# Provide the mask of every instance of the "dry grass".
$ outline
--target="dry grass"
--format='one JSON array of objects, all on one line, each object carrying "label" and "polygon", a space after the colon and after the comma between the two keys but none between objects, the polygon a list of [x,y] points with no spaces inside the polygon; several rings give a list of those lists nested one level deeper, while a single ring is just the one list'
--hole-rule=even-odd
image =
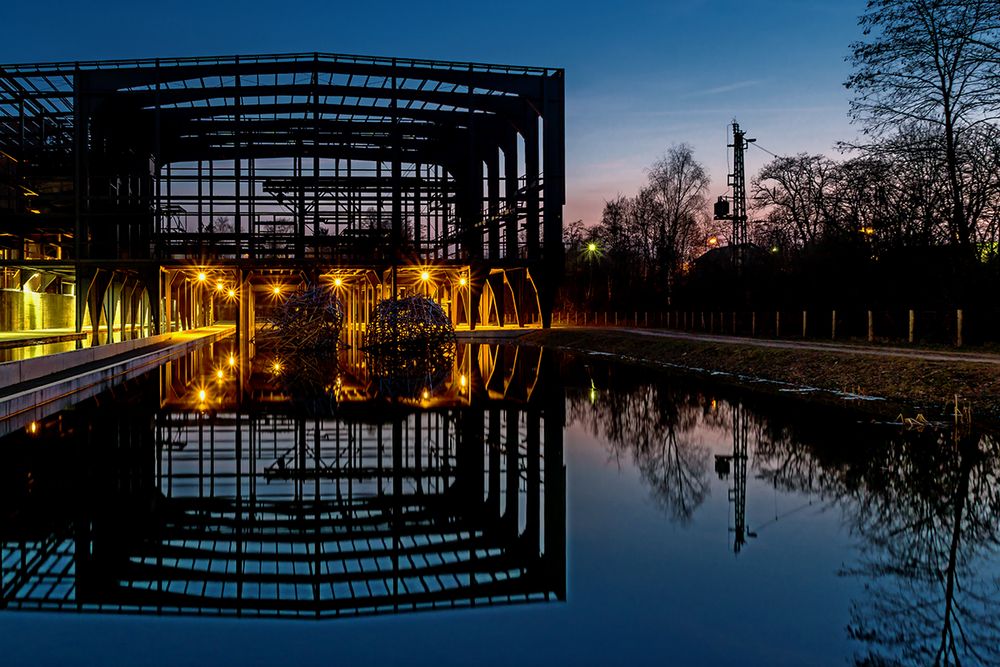
[{"label": "dry grass", "polygon": [[740,383],[756,378],[804,387],[884,398],[881,411],[908,409],[939,415],[956,394],[972,403],[974,416],[992,423],[1000,423],[1000,373],[996,365],[944,362],[804,350],[766,348],[735,344],[713,343],[649,337],[627,332],[564,330],[535,331],[522,338],[523,342],[576,350],[608,353],[642,363],[657,364],[673,364],[694,371],[720,371],[742,377],[731,377],[727,380]]}]

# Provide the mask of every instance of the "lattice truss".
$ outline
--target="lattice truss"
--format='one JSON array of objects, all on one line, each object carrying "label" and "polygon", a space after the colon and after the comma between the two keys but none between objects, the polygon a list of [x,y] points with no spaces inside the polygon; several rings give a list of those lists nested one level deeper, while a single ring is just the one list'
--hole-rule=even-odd
[{"label": "lattice truss", "polygon": [[[287,55],[0,65],[0,150],[13,161],[3,173],[10,212],[46,229],[60,228],[83,245],[66,244],[67,252],[118,259],[215,257],[265,259],[323,258],[342,263],[370,262],[390,254],[420,261],[466,258],[541,260],[561,242],[561,210],[564,199],[563,72],[556,69],[311,53]],[[99,242],[116,238],[123,253]]]}]

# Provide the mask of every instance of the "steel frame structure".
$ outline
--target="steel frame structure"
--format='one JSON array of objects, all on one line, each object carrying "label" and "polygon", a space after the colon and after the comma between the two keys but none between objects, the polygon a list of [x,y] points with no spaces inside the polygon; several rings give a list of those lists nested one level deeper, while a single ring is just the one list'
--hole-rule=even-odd
[{"label": "steel frame structure", "polygon": [[242,311],[253,308],[251,296],[276,280],[292,285],[338,274],[366,312],[381,298],[422,287],[416,279],[430,266],[438,275],[433,296],[451,305],[454,319],[473,327],[482,322],[548,325],[562,265],[562,210],[565,198],[563,70],[558,69],[424,60],[309,53],[295,54],[0,65],[0,263],[14,284],[41,271],[77,283],[76,329],[89,320],[95,343],[202,324],[213,311],[210,292],[191,282],[191,272],[208,268],[236,290]]}]

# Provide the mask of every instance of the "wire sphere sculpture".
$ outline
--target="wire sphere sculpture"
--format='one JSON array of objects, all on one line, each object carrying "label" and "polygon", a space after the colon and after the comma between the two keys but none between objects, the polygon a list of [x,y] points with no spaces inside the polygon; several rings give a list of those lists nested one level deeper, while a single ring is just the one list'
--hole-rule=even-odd
[{"label": "wire sphere sculpture", "polygon": [[432,348],[454,342],[456,337],[454,326],[445,311],[432,299],[420,295],[406,298],[383,300],[376,306],[367,329],[366,343],[369,350],[376,354],[413,352],[421,354]]},{"label": "wire sphere sculpture", "polygon": [[343,305],[333,292],[320,286],[312,286],[289,294],[281,303],[277,304],[256,334],[255,342],[281,352],[316,351],[335,354],[345,318]]},{"label": "wire sphere sculpture", "polygon": [[416,399],[425,397],[425,393],[432,394],[449,376],[453,369],[456,355],[456,343],[448,342],[427,345],[420,349],[412,347],[405,352],[385,351],[375,354],[368,352],[366,356],[373,378],[377,383],[379,394],[389,398]]}]

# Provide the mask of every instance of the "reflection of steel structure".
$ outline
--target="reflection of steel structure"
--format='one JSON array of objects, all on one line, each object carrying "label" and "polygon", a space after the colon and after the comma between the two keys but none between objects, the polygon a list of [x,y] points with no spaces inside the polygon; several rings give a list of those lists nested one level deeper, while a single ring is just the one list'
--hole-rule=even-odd
[{"label": "reflection of steel structure", "polygon": [[39,271],[77,282],[76,327],[88,320],[101,341],[199,325],[234,308],[224,297],[239,303],[242,324],[252,324],[254,301],[265,303],[269,285],[330,279],[343,291],[350,322],[365,323],[376,302],[402,291],[427,294],[446,305],[455,322],[549,322],[557,277],[561,271],[564,152],[563,71],[558,69],[310,53],[304,54],[6,65],[0,68],[0,267],[23,273],[20,284]]},{"label": "reflection of steel structure", "polygon": [[744,407],[738,403],[732,403],[732,421],[733,455],[715,455],[715,467],[720,479],[726,479],[732,474],[732,485],[729,489],[728,497],[733,506],[733,552],[739,555],[747,539],[756,537],[756,533],[748,531],[746,523],[747,469],[748,459],[749,417]]},{"label": "reflection of steel structure", "polygon": [[558,599],[565,597],[565,486],[562,454],[563,396],[554,384],[527,402],[489,400],[483,388],[472,387],[470,402],[421,410],[398,405],[381,411],[382,420],[308,418],[254,406],[212,412],[135,406],[90,420],[89,473],[52,481],[33,469],[38,488],[8,505],[25,523],[6,523],[3,538],[2,603],[9,608],[124,612],[318,617]]}]

